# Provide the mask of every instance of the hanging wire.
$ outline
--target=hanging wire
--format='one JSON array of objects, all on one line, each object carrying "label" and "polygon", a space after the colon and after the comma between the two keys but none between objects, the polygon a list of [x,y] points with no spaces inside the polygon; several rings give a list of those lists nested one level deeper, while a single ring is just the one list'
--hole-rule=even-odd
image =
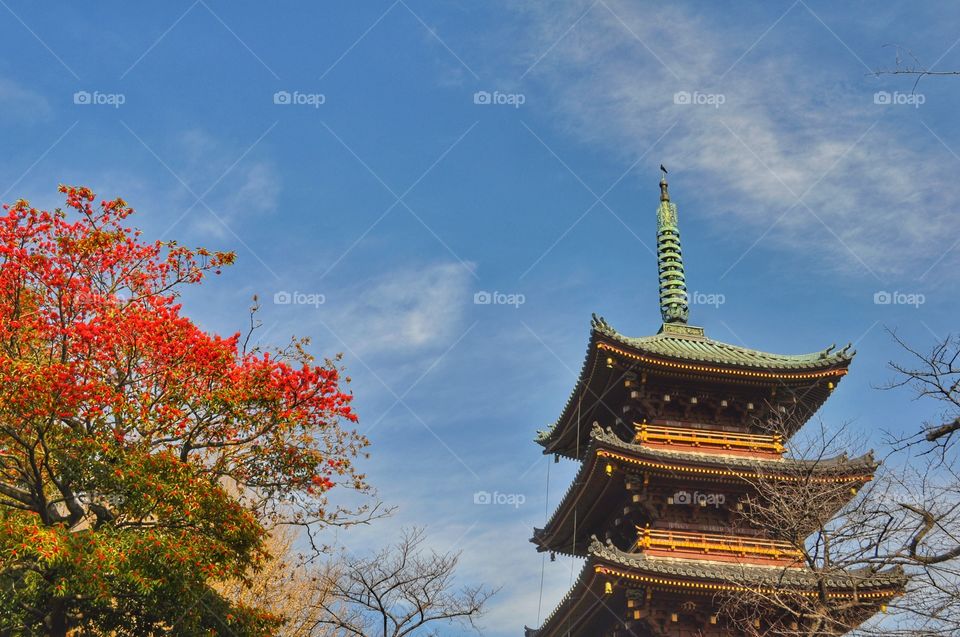
[{"label": "hanging wire", "polygon": [[573,582],[573,579],[576,555],[576,549],[575,551],[576,544],[577,522],[577,507],[574,508],[573,525],[573,533],[571,551],[570,586]]},{"label": "hanging wire", "polygon": [[[583,391],[581,391],[578,396],[576,426],[576,439],[575,443],[576,453],[575,457],[579,458],[581,421],[582,413],[582,405]],[[577,531],[577,507],[574,508],[573,532],[573,546],[571,552],[571,561],[570,582],[572,586],[575,563],[576,529]],[[542,558],[541,573],[540,592],[538,604],[538,626],[540,623],[546,554]],[[547,496],[549,493],[549,482],[550,470],[548,461],[547,480]],[[545,506],[545,527],[548,520],[548,502]],[[595,364],[594,368],[591,372],[591,377],[587,382],[591,380],[595,369]],[[568,626],[568,635],[570,628],[569,623]]]},{"label": "hanging wire", "polygon": [[[537,626],[540,626],[542,603],[544,581],[545,565],[547,554],[545,551],[542,558],[539,597],[538,604]],[[552,463],[547,457],[547,472],[546,476],[544,529],[545,528],[549,513],[549,497],[550,475],[550,467]]]}]

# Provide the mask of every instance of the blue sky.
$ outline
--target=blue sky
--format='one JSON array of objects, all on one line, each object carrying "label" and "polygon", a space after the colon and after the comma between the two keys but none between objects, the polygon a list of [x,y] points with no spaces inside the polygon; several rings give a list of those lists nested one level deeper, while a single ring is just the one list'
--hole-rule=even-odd
[{"label": "blue sky", "polygon": [[[870,70],[893,66],[898,43],[938,70],[960,69],[955,29],[960,7],[930,3],[742,2],[733,7],[687,2],[293,2],[41,3],[0,0],[1,198],[54,206],[58,182],[90,186],[103,197],[123,196],[140,212],[135,220],[148,237],[238,251],[239,264],[185,299],[188,313],[211,330],[241,330],[253,294],[263,301],[262,343],[279,345],[294,334],[311,337],[318,356],[344,352],[363,429],[374,441],[368,472],[385,502],[400,507],[394,518],[338,538],[358,550],[391,540],[402,525],[426,524],[435,548],[464,550],[462,576],[502,587],[483,623],[489,635],[515,634],[552,610],[580,566],[562,558],[547,564],[540,602],[541,557],[526,540],[569,485],[573,463],[552,465],[547,498],[547,462],[531,438],[560,414],[586,350],[590,312],[600,313],[622,332],[643,336],[659,329],[654,246],[659,163],[667,165],[679,213],[690,290],[723,303],[694,305],[690,318],[714,338],[779,353],[800,353],[851,340],[859,351],[851,372],[820,416],[831,425],[849,421],[859,443],[880,446],[883,430],[904,431],[935,415],[934,406],[911,401],[910,393],[877,391],[890,376],[885,361],[902,356],[884,330],[886,326],[923,349],[956,328],[960,138],[955,115],[960,79],[925,79],[912,96],[910,78],[870,76]],[[513,495],[519,506],[473,504],[478,490]],[[475,304],[480,292],[498,292],[523,304]],[[304,303],[274,304],[283,291]],[[897,303],[875,304],[884,291]]]}]

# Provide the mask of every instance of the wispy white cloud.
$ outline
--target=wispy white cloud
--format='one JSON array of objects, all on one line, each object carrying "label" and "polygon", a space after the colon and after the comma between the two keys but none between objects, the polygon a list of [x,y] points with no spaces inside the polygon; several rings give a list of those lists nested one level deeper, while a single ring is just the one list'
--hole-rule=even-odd
[{"label": "wispy white cloud", "polygon": [[[874,104],[874,93],[882,89],[855,58],[824,69],[815,52],[765,46],[743,53],[761,33],[709,22],[684,6],[658,4],[654,12],[645,4],[607,0],[594,4],[572,30],[568,28],[592,3],[584,2],[565,10],[536,3],[527,5],[529,30],[523,41],[523,61],[534,66],[527,77],[549,94],[539,102],[554,104],[556,117],[581,139],[631,161],[673,124],[678,124],[652,154],[674,169],[687,190],[675,193],[680,202],[696,202],[699,214],[710,214],[715,222],[741,229],[744,250],[766,231],[765,244],[797,251],[815,251],[814,263],[857,274],[874,273],[877,278],[914,278],[948,247],[960,199],[948,187],[957,169],[956,159],[919,125],[922,109]],[[765,38],[775,40],[788,21],[812,22],[811,28],[824,28],[799,4]],[[674,95],[682,90],[703,100],[724,100],[720,106],[675,103]],[[825,28],[823,42],[835,42]]]},{"label": "wispy white cloud", "polygon": [[238,182],[228,198],[227,208],[243,213],[269,213],[275,211],[279,194],[281,189],[279,177],[272,164],[265,162],[253,162],[239,174]]},{"label": "wispy white cloud", "polygon": [[6,116],[13,116],[20,119],[33,120],[48,116],[51,110],[48,100],[42,95],[11,80],[0,77],[0,107]]},{"label": "wispy white cloud", "polygon": [[[196,230],[220,237],[230,235],[225,225],[240,219],[271,214],[276,211],[282,188],[281,179],[272,161],[246,156],[249,150],[235,144],[225,142],[206,130],[192,129],[181,133],[175,140],[176,152],[181,164],[172,167],[196,195],[200,195],[216,216],[210,215],[202,203],[195,204],[195,213],[189,217]],[[185,193],[184,206],[190,206],[195,199],[192,193]]]},{"label": "wispy white cloud", "polygon": [[448,347],[464,327],[464,313],[468,303],[472,298],[470,273],[459,263],[442,262],[415,268],[405,268],[391,271],[329,294],[323,312],[325,319],[351,349],[361,356],[373,354],[410,354],[420,350],[433,351]]}]

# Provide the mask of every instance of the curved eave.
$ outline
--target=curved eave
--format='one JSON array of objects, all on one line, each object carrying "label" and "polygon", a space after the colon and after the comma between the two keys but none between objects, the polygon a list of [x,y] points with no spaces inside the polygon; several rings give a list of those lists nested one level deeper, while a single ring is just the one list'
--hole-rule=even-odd
[{"label": "curved eave", "polygon": [[582,453],[576,453],[576,432],[570,430],[573,422],[593,422],[588,418],[577,418],[577,412],[585,402],[589,412],[595,405],[595,400],[618,372],[602,364],[608,356],[619,360],[626,366],[638,366],[666,374],[705,378],[721,383],[756,385],[774,383],[787,386],[806,386],[802,399],[808,419],[829,398],[830,390],[824,380],[836,385],[845,374],[855,353],[846,348],[834,352],[832,347],[812,354],[790,356],[769,354],[722,343],[701,337],[670,337],[676,340],[699,344],[709,344],[709,348],[741,353],[740,358],[751,356],[759,360],[755,365],[710,356],[693,348],[690,356],[670,356],[661,348],[657,351],[649,345],[661,337],[632,338],[621,335],[602,319],[594,315],[587,350],[578,379],[557,421],[547,429],[539,432],[535,440],[544,448],[544,454],[554,453],[577,459],[582,458]]},{"label": "curved eave", "polygon": [[[757,591],[757,586],[769,586],[780,591],[785,586],[815,596],[820,594],[818,587],[823,576],[806,569],[734,564],[707,561],[648,557],[641,554],[628,554],[594,540],[590,547],[588,558],[575,583],[545,620],[539,629],[526,629],[525,637],[550,637],[562,635],[593,635],[598,622],[610,624],[610,608],[617,608],[625,602],[625,592],[628,588],[650,586],[663,590],[672,590],[685,595],[713,596],[722,591]],[[827,593],[830,597],[855,598],[867,618],[883,604],[904,592],[907,580],[902,569],[897,567],[872,574],[862,572],[839,572],[826,577]],[[613,584],[611,595],[604,594],[604,585],[607,581]]]},{"label": "curved eave", "polygon": [[[743,481],[748,484],[753,480],[802,481],[810,480],[827,483],[841,483],[859,487],[869,482],[879,465],[870,453],[851,459],[844,455],[813,461],[798,459],[747,458],[738,456],[667,450],[638,445],[620,440],[614,433],[594,427],[590,435],[591,441],[584,455],[584,462],[552,515],[542,529],[536,529],[531,540],[542,551],[549,550],[568,555],[585,556],[585,538],[597,531],[594,509],[607,497],[608,490],[614,488],[626,492],[622,482],[601,474],[603,465],[611,461],[675,478],[688,476],[700,480]],[[570,526],[571,514],[581,501],[589,503],[588,509],[581,511],[576,538]]]},{"label": "curved eave", "polygon": [[[592,329],[585,357],[576,383],[570,394],[559,418],[545,430],[539,432],[535,441],[544,447],[544,454],[555,453],[572,458],[583,457],[565,451],[562,444],[571,433],[561,423],[570,422],[576,414],[578,406],[578,397],[583,396],[587,385],[593,381],[598,367],[599,360],[597,344],[597,332]],[[601,374],[607,376],[606,382],[609,382],[612,370],[600,366]]]},{"label": "curved eave", "polygon": [[622,458],[629,462],[650,467],[662,465],[679,472],[703,473],[709,475],[780,480],[784,481],[813,478],[825,482],[869,482],[879,465],[870,451],[856,458],[849,458],[844,454],[830,458],[811,460],[788,458],[769,458],[674,450],[646,446],[624,441],[611,432],[595,427],[590,435],[595,442],[590,449],[602,456]]},{"label": "curved eave", "polygon": [[575,536],[569,528],[569,519],[578,503],[585,500],[591,504],[588,511],[580,515],[580,536],[588,537],[592,534],[598,532],[597,525],[592,523],[596,506],[602,502],[608,489],[613,488],[623,488],[622,483],[616,484],[606,476],[593,476],[600,463],[600,457],[597,453],[597,443],[593,439],[585,455],[585,459],[554,512],[542,529],[535,529],[531,542],[537,545],[538,551],[550,550],[565,555],[585,556],[586,545]]},{"label": "curved eave", "polygon": [[597,339],[597,346],[604,354],[622,358],[626,362],[636,362],[655,370],[661,370],[666,373],[693,375],[710,378],[720,382],[774,382],[787,384],[802,383],[824,379],[836,382],[847,373],[849,363],[822,367],[780,369],[776,368],[759,368],[709,360],[666,355],[659,352],[652,352],[602,336]]},{"label": "curved eave", "polygon": [[595,621],[595,613],[599,607],[608,619],[617,616],[609,612],[608,601],[601,592],[604,576],[596,571],[589,560],[582,569],[576,581],[553,610],[544,620],[540,628],[534,629],[526,628],[524,637],[551,637],[555,635],[563,635],[568,637],[572,635],[592,634],[583,629]]},{"label": "curved eave", "polygon": [[856,355],[849,345],[837,351],[834,346],[808,354],[784,355],[755,350],[714,340],[700,334],[664,332],[649,337],[628,337],[618,332],[601,317],[593,316],[592,329],[611,341],[637,353],[668,361],[717,366],[718,372],[740,370],[748,374],[787,375],[791,374],[803,375],[845,369]]},{"label": "curved eave", "polygon": [[856,595],[862,599],[888,599],[903,592],[907,582],[903,568],[897,567],[875,572],[865,570],[818,573],[804,567],[791,567],[719,562],[702,559],[684,559],[647,556],[641,553],[628,553],[595,540],[590,547],[588,565],[592,562],[595,571],[640,582],[649,582],[665,587],[697,589],[709,594],[721,590],[756,590],[756,587],[769,586],[773,588],[789,587],[800,591],[809,590],[811,595],[819,594],[818,587],[822,584],[835,596]]}]

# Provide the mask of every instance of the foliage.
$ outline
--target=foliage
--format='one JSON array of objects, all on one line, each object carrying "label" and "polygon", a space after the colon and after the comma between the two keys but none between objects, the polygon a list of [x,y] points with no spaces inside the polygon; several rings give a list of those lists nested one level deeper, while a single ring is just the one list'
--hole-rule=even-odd
[{"label": "foliage", "polygon": [[326,495],[337,484],[365,492],[367,485],[352,463],[368,442],[340,425],[355,418],[336,363],[314,364],[299,341],[276,354],[247,349],[239,333],[224,337],[207,333],[180,312],[179,292],[234,261],[233,253],[190,250],[171,242],[146,242],[124,221],[134,212],[121,198],[96,205],[90,189],[61,186],[68,210],[39,211],[21,199],[0,215],[0,633],[64,635],[68,629],[90,627],[123,635],[178,634],[268,635],[277,622],[271,614],[230,601],[209,586],[217,580],[250,577],[250,568],[265,559],[263,521],[307,526],[348,523],[353,512],[330,508]]}]

